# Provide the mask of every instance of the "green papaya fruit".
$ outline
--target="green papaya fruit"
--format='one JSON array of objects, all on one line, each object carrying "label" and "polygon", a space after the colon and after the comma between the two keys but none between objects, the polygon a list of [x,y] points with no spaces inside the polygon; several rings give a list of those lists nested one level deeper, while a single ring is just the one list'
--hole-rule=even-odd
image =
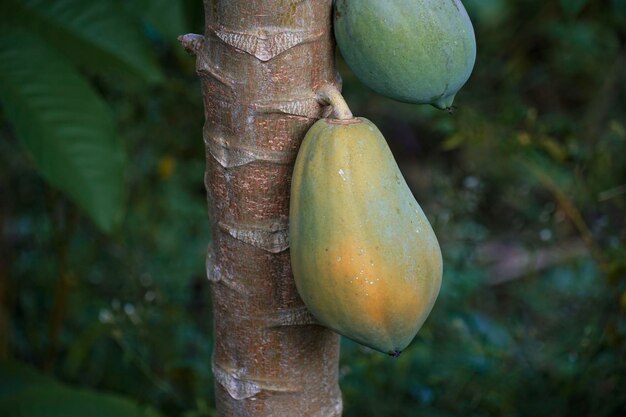
[{"label": "green papaya fruit", "polygon": [[383,136],[373,123],[362,117],[347,120],[323,119],[315,123],[306,135],[298,154],[293,175],[290,208],[290,242],[293,273],[298,291],[306,305],[319,322],[345,336],[369,347],[396,356],[412,341],[430,312],[440,289],[442,270],[441,252],[433,230],[402,176]]},{"label": "green papaya fruit", "polygon": [[431,104],[440,109],[450,108],[456,94],[470,77],[476,59],[476,44],[473,26],[461,1],[457,0],[336,0],[334,12],[334,32],[341,53],[350,68],[360,80],[376,92],[399,101],[421,104]]}]

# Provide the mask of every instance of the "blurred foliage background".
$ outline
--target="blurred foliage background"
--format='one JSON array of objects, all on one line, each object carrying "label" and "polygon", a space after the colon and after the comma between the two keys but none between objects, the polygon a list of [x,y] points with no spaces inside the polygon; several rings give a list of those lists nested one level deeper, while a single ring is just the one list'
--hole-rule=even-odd
[{"label": "blurred foliage background", "polygon": [[[626,0],[464,0],[477,32],[478,56],[474,74],[457,98],[455,114],[393,102],[369,92],[339,61],[346,97],[354,112],[373,120],[385,134],[404,174],[437,233],[444,255],[444,286],[433,313],[409,349],[397,361],[343,340],[340,378],[347,416],[534,416],[625,416],[626,404]],[[87,3],[77,0],[0,0],[0,399],[0,414],[42,416],[63,405],[63,416],[153,415],[194,417],[214,416],[210,362],[212,341],[210,296],[203,266],[209,235],[203,179],[202,100],[193,60],[182,52],[175,39],[178,34],[202,31],[202,3],[198,0],[111,0]]]}]

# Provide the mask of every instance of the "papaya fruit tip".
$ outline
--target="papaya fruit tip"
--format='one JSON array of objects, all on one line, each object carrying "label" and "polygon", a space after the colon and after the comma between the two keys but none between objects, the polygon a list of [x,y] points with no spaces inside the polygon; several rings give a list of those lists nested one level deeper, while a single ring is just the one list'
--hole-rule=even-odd
[{"label": "papaya fruit tip", "polygon": [[403,352],[399,350],[395,350],[395,351],[389,353],[389,357],[390,356],[394,358],[398,358],[401,354]]}]

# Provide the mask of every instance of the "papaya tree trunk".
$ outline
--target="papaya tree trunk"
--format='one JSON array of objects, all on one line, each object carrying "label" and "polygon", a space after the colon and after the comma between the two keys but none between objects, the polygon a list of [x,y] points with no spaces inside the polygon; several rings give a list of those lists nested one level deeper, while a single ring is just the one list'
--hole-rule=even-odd
[{"label": "papaya tree trunk", "polygon": [[207,160],[205,180],[213,237],[207,260],[207,272],[212,284],[215,338],[212,363],[216,384],[216,407],[220,416],[339,416],[342,408],[338,379],[339,337],[331,331],[316,324],[298,296],[291,272],[288,236],[288,216],[291,175],[297,152],[306,131],[327,109],[320,103],[317,93],[323,86],[339,86],[334,61],[334,42],[331,29],[332,0],[205,0],[205,35],[181,35],[182,46],[197,56],[196,68],[202,84],[206,122],[203,131]]}]

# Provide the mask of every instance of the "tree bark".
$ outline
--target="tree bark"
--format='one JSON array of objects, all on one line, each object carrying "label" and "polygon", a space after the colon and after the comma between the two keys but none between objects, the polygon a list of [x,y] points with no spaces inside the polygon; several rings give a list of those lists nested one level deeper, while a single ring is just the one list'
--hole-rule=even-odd
[{"label": "tree bark", "polygon": [[207,167],[205,178],[213,239],[207,260],[207,272],[212,284],[214,312],[215,343],[212,362],[216,385],[216,407],[220,416],[340,416],[342,407],[341,394],[338,385],[339,336],[316,324],[298,296],[291,272],[288,237],[288,215],[291,174],[300,143],[309,127],[329,109],[320,104],[317,92],[329,85],[339,86],[334,61],[334,43],[331,27],[332,0],[205,0],[205,36],[190,34],[180,37],[183,47],[197,55],[197,71],[202,83],[206,121],[203,134],[206,147]]}]

